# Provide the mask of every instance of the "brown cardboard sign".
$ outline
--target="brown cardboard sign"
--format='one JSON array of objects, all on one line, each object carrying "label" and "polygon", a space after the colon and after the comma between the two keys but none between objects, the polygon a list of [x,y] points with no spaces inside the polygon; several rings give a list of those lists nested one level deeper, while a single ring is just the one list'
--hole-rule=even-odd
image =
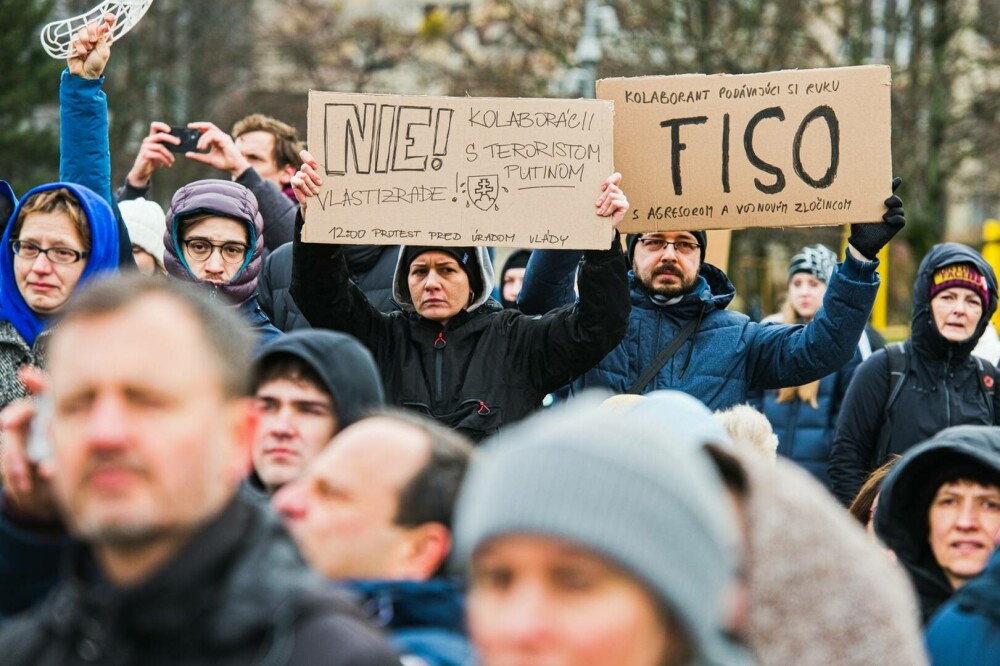
[{"label": "brown cardboard sign", "polygon": [[308,140],[324,181],[319,194],[309,203],[303,237],[308,242],[362,244],[483,245],[518,247],[606,249],[612,236],[610,219],[597,216],[594,205],[601,193],[600,186],[613,170],[613,112],[609,101],[588,100],[465,98],[338,93],[309,91]]},{"label": "brown cardboard sign", "polygon": [[605,79],[597,82],[598,97],[615,102],[615,165],[623,176],[622,186],[632,207],[620,228],[630,232],[786,226],[813,226],[879,221],[884,211],[883,201],[891,194],[890,109],[891,74],[888,66],[863,66],[827,69],[783,71],[743,75],[688,75]]}]

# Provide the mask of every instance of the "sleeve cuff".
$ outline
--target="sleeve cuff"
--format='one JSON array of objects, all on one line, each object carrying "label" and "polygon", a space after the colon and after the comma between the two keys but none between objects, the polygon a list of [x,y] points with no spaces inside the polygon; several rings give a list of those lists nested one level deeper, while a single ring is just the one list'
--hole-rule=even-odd
[{"label": "sleeve cuff", "polygon": [[877,280],[877,269],[880,263],[878,259],[862,262],[855,258],[851,253],[849,249],[846,249],[844,261],[840,264],[839,271],[843,277],[855,282],[868,283],[874,284]]}]

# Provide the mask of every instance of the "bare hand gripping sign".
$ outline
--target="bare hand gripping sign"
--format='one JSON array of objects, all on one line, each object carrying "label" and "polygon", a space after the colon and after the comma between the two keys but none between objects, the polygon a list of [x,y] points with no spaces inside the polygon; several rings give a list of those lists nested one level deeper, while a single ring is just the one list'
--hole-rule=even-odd
[{"label": "bare hand gripping sign", "polygon": [[322,191],[306,213],[305,241],[357,244],[491,245],[495,246],[606,249],[611,239],[610,221],[595,214],[594,204],[613,165],[612,105],[607,101],[429,97],[309,92],[308,133],[309,145],[325,176]]},{"label": "bare hand gripping sign", "polygon": [[880,221],[891,180],[890,125],[890,69],[884,65],[829,69],[784,71],[745,75],[694,75],[607,79],[597,82],[598,97],[615,102],[615,162],[632,207],[620,229],[634,231],[825,225]]}]

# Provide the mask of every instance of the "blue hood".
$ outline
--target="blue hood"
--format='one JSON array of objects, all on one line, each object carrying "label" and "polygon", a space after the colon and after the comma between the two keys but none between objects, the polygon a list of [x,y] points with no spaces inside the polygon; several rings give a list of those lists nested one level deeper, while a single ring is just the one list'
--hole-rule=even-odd
[{"label": "blue hood", "polygon": [[7,224],[12,216],[13,210],[17,203],[17,199],[12,188],[8,182],[0,179],[0,230],[5,229]]},{"label": "blue hood", "polygon": [[[108,203],[92,190],[76,184],[56,182],[39,186],[29,191],[18,203],[9,221],[16,219],[24,203],[34,195],[46,191],[63,188],[74,194],[81,204],[90,227],[91,247],[86,266],[78,284],[78,288],[97,275],[117,270],[119,258],[119,243],[118,226],[114,215]],[[26,303],[17,287],[13,269],[13,253],[9,247],[13,225],[9,222],[4,229],[0,249],[0,318],[11,323],[28,345],[32,345],[45,326],[46,320],[38,316]]]}]

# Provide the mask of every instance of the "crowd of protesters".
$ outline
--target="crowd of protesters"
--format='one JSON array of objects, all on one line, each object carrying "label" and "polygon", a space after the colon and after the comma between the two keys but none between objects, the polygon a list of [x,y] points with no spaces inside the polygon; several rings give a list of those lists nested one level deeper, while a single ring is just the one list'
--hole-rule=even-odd
[{"label": "crowd of protesters", "polygon": [[[121,188],[113,191],[103,73],[110,57],[111,17],[80,30],[60,84],[62,142],[59,178],[19,197],[0,180],[0,656],[10,665],[155,664],[594,666],[1000,663],[1000,443],[994,363],[973,353],[998,305],[994,270],[975,249],[953,243],[938,244],[923,258],[914,287],[911,337],[887,346],[867,324],[880,283],[878,254],[906,224],[895,179],[882,219],[852,226],[843,257],[820,245],[806,246],[789,263],[787,305],[761,323],[728,308],[736,291],[723,271],[707,262],[705,231],[665,231],[618,236],[628,200],[615,173],[592,196],[613,240],[601,251],[514,251],[495,280],[492,257],[483,247],[344,246],[303,242],[304,213],[324,182],[319,166],[286,123],[253,113],[227,133],[210,122],[194,122],[199,152],[172,153],[181,140],[155,119]],[[189,183],[172,194],[167,212],[147,198],[156,172],[187,158],[218,168],[222,177]]]}]

